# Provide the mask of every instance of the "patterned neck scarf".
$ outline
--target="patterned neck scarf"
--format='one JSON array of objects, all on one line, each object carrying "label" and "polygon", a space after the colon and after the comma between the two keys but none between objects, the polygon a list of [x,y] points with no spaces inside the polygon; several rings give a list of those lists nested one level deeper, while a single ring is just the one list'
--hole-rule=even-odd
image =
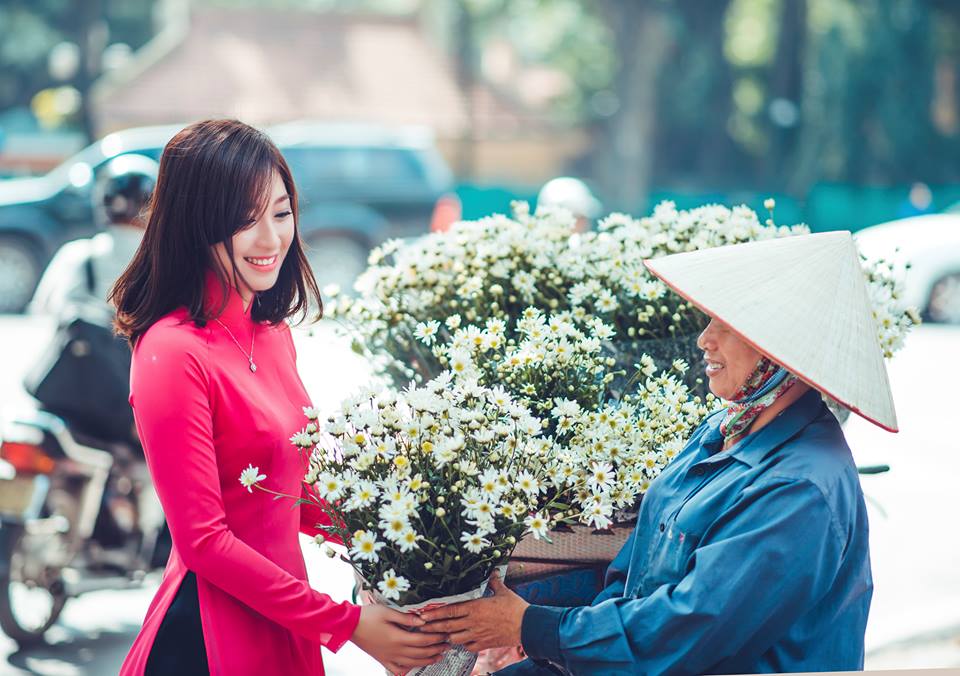
[{"label": "patterned neck scarf", "polygon": [[720,430],[726,442],[734,442],[745,436],[752,424],[761,413],[789,390],[791,386],[797,382],[797,377],[764,356],[760,358],[755,369],[727,408]]}]

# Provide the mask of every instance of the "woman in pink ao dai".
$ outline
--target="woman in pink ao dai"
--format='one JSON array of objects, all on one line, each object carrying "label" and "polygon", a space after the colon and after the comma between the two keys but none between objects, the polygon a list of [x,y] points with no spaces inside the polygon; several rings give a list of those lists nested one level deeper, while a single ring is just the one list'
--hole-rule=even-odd
[{"label": "woman in pink ao dai", "polygon": [[242,471],[275,492],[302,495],[305,461],[287,440],[301,425],[308,396],[297,373],[295,349],[287,319],[308,310],[310,298],[323,307],[297,232],[297,194],[287,162],[265,134],[234,120],[210,120],[187,126],[165,146],[143,244],[111,293],[118,310],[117,329],[133,346],[130,400],[147,460],[172,536],[173,548],[160,586],[121,670],[122,676],[216,674],[324,674],[320,646],[336,651],[350,639],[395,673],[434,662],[444,650],[443,636],[407,631],[423,621],[385,608],[336,602],[309,586],[297,533],[315,534],[324,516],[313,507],[291,505],[240,482]]}]

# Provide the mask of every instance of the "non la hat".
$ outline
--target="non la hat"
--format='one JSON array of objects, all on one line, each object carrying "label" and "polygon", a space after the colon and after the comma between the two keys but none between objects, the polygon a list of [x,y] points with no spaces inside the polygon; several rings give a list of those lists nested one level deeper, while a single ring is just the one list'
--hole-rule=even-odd
[{"label": "non la hat", "polygon": [[898,431],[895,409],[860,259],[852,237],[848,230],[786,237],[686,252],[643,261],[649,270],[680,295],[706,313],[729,325],[741,338],[805,382],[871,422],[893,433]]}]

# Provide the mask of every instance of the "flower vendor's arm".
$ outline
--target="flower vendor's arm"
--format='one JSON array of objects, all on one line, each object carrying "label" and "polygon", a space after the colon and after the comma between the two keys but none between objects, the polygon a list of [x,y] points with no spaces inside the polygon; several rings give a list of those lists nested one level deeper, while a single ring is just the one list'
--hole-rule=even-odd
[{"label": "flower vendor's arm", "polygon": [[208,377],[202,363],[209,359],[205,347],[186,331],[175,328],[158,327],[144,335],[135,351],[132,378],[133,402],[140,436],[174,543],[186,567],[256,611],[296,633],[336,651],[349,640],[359,620],[360,608],[348,603],[338,603],[310,587],[307,581],[298,579],[236,537],[227,525],[214,446],[212,416],[208,394]]},{"label": "flower vendor's arm", "polygon": [[523,617],[522,638],[523,647],[530,657],[551,660],[578,674],[599,674],[635,672],[664,673],[680,669],[686,673],[700,673],[738,652],[769,645],[828,591],[843,554],[844,540],[821,491],[807,480],[783,480],[745,492],[738,504],[710,527],[692,555],[692,566],[677,584],[665,584],[643,598],[611,598],[593,606],[565,609],[530,606]]}]

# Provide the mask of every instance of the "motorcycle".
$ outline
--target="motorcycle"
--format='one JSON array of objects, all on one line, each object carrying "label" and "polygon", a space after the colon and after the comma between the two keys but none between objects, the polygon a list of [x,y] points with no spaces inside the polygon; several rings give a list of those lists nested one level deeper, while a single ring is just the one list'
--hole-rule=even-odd
[{"label": "motorcycle", "polygon": [[22,647],[42,642],[44,633],[56,622],[69,599],[96,590],[133,588],[142,585],[148,573],[163,568],[170,550],[170,536],[141,451],[134,444],[104,441],[75,431],[61,418],[40,409],[6,420],[0,430],[0,628]]}]

